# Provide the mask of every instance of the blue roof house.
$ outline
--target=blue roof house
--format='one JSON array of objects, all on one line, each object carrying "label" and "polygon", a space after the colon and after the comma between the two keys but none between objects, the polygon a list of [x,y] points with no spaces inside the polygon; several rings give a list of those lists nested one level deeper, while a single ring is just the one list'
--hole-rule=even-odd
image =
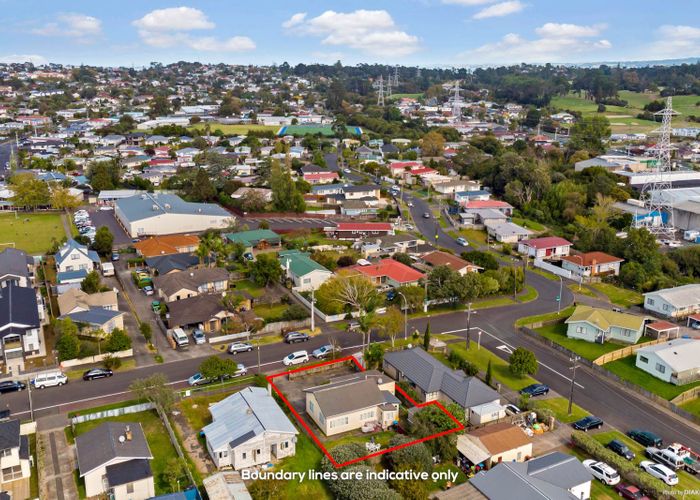
[{"label": "blue roof house", "polygon": [[61,247],[55,255],[56,268],[58,273],[57,278],[59,283],[74,282],[82,281],[89,272],[95,269],[100,262],[98,254],[84,245],[80,244],[71,238]]}]

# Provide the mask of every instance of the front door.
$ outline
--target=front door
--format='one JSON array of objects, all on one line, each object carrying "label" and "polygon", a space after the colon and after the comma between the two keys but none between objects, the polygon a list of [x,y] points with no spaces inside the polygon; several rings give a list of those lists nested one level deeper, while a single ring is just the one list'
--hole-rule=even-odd
[{"label": "front door", "polygon": [[277,445],[276,443],[271,445],[271,453],[274,458],[277,458],[276,451],[277,453]]}]

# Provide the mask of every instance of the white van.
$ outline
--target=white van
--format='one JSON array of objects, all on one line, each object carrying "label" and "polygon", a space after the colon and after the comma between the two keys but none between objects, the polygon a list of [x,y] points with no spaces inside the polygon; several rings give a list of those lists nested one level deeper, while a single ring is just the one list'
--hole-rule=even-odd
[{"label": "white van", "polygon": [[114,265],[110,262],[104,262],[102,263],[101,264],[102,272],[103,276],[107,277],[108,276],[114,276],[115,274],[115,270]]},{"label": "white van", "polygon": [[175,342],[178,348],[182,349],[186,349],[189,344],[189,339],[185,332],[180,328],[176,328],[170,331],[171,336]]},{"label": "white van", "polygon": [[308,352],[304,350],[305,351],[297,351],[290,354],[283,359],[283,363],[285,366],[289,366],[304,363],[309,361],[309,357]]},{"label": "white van", "polygon": [[37,375],[34,379],[31,380],[31,384],[36,388],[39,389],[47,387],[61,386],[67,383],[68,379],[66,375],[59,371],[52,372],[48,372]]}]

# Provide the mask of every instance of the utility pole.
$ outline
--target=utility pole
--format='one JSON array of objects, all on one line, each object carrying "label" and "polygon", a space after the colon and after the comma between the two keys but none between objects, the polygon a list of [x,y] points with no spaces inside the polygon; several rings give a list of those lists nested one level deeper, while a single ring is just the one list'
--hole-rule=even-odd
[{"label": "utility pole", "polygon": [[258,337],[257,342],[257,372],[259,375],[260,371],[261,362],[260,357],[260,340]]},{"label": "utility pole", "polygon": [[311,299],[310,304],[311,302],[311,309],[310,307],[311,313],[311,329],[312,335],[315,331],[315,317],[314,305],[315,301],[314,296],[314,291],[312,288],[311,293]]},{"label": "utility pole", "polygon": [[560,287],[559,296],[557,297],[558,307],[557,314],[559,315],[561,311],[561,304],[563,288],[563,279],[560,275],[559,277],[560,281]]},{"label": "utility pole", "polygon": [[515,264],[514,264],[512,268],[513,270],[514,290],[514,297],[513,295],[514,300],[516,300],[517,294],[517,272]]},{"label": "utility pole", "polygon": [[27,386],[29,403],[30,411],[30,420],[34,422],[33,403],[32,398],[31,383],[31,379],[27,379]]},{"label": "utility pole", "polygon": [[569,359],[572,364],[570,368],[572,370],[570,392],[569,396],[568,409],[568,415],[572,414],[573,397],[574,393],[576,371],[580,358],[577,354]]},{"label": "utility pole", "polygon": [[404,302],[404,339],[406,342],[407,338],[407,310],[408,312],[407,300],[405,296],[402,292],[398,292],[401,297],[403,298]]},{"label": "utility pole", "polygon": [[[471,337],[470,334],[470,323],[472,311],[472,302],[468,303],[467,316],[467,326],[466,345],[466,349],[469,350],[470,348]],[[476,314],[475,310],[473,314]]]}]

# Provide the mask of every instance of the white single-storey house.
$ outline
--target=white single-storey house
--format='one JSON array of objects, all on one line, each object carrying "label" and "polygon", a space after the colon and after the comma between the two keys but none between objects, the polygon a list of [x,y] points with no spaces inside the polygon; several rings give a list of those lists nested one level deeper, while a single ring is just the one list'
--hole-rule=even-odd
[{"label": "white single-storey house", "polygon": [[649,311],[665,317],[676,318],[682,318],[700,311],[700,284],[689,284],[650,292],[644,294],[644,308]]},{"label": "white single-storey house", "polygon": [[279,258],[280,264],[286,273],[286,277],[292,281],[294,289],[298,291],[305,291],[316,290],[327,280],[334,274],[318,263],[311,259],[308,253],[301,252],[297,250],[279,251]]},{"label": "white single-storey house", "polygon": [[664,343],[641,348],[636,351],[636,367],[660,379],[675,385],[684,385],[700,379],[700,340],[683,338],[677,338]]}]

